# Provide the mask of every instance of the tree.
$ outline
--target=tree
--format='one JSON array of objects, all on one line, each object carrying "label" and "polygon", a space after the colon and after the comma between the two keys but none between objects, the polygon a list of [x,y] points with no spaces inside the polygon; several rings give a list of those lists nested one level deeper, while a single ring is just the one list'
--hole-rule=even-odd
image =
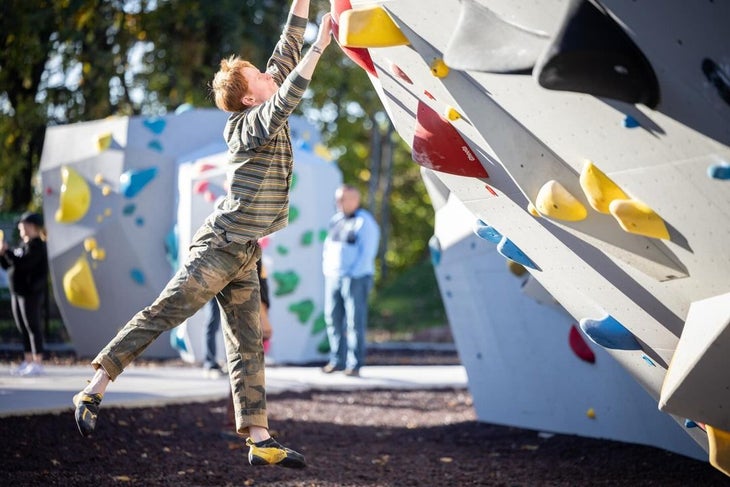
[{"label": "tree", "polygon": [[[262,67],[277,39],[288,10],[274,0],[4,0],[0,22],[3,49],[0,53],[0,192],[0,211],[20,212],[29,207],[40,207],[40,196],[32,191],[32,177],[38,169],[46,126],[103,118],[113,115],[160,115],[185,103],[200,106],[212,106],[208,86],[221,58],[236,53]],[[333,46],[327,50],[300,111],[322,128],[326,142],[332,149],[347,181],[359,187],[383,228],[385,237],[380,261],[382,278],[388,269],[398,272],[423,256],[432,228],[432,214],[417,166],[411,162],[408,147],[397,137],[365,72]],[[311,10],[320,16],[330,8],[329,0],[313,0]]]}]

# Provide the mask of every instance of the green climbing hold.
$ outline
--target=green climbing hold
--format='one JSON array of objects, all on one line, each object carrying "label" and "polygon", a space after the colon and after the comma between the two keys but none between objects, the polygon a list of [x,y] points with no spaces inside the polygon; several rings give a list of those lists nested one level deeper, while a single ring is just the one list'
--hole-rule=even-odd
[{"label": "green climbing hold", "polygon": [[298,302],[291,304],[287,309],[298,316],[300,323],[305,324],[309,319],[314,311],[315,306],[313,301],[309,299]]},{"label": "green climbing hold", "polygon": [[320,229],[319,234],[319,242],[321,243],[325,241],[327,237],[328,233],[327,229]]},{"label": "green climbing hold", "polygon": [[296,289],[299,283],[299,276],[293,271],[287,271],[285,272],[274,272],[273,277],[276,283],[277,287],[274,294],[277,296],[284,296],[293,293]]},{"label": "green climbing hold", "polygon": [[311,333],[312,337],[313,336],[325,331],[326,327],[326,323],[324,313],[322,313],[314,320]]},{"label": "green climbing hold", "polygon": [[312,244],[313,242],[313,232],[311,231],[307,231],[302,234],[301,241],[301,245],[304,246],[308,246]]},{"label": "green climbing hold", "polygon": [[290,205],[289,213],[289,217],[288,221],[290,225],[292,223],[294,222],[298,219],[299,215],[299,211],[297,207],[291,206]]},{"label": "green climbing hold", "polygon": [[288,255],[289,251],[287,247],[280,245],[279,244],[276,248],[276,252],[280,255],[284,256]]}]

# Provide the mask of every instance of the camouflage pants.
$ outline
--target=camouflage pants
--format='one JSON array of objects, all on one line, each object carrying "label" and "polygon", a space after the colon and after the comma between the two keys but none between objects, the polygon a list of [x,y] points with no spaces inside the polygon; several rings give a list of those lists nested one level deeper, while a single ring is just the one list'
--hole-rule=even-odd
[{"label": "camouflage pants", "polygon": [[134,316],[117,334],[92,362],[94,368],[102,367],[113,380],[162,333],[175,327],[191,316],[215,296],[223,310],[222,325],[238,433],[246,435],[250,426],[268,427],[266,407],[263,345],[259,316],[260,294],[256,263],[262,254],[255,241],[244,244],[227,241],[225,232],[206,223],[201,227],[193,238],[187,260],[154,302]]}]

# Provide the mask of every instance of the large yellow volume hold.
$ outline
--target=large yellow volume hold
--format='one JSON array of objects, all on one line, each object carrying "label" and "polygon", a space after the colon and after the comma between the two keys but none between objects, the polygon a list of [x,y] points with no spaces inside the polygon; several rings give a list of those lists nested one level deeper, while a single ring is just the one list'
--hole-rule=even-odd
[{"label": "large yellow volume hold", "polygon": [[409,41],[385,10],[380,5],[361,9],[353,9],[342,12],[339,17],[339,29],[338,40],[343,47],[354,48],[375,48],[408,45]]},{"label": "large yellow volume hold", "polygon": [[706,424],[705,427],[707,432],[709,448],[709,461],[713,466],[730,477],[730,432],[719,429]]},{"label": "large yellow volume hold", "polygon": [[70,304],[77,307],[90,310],[98,310],[100,302],[98,294],[89,263],[83,254],[63,276],[63,287],[65,296]]},{"label": "large yellow volume hold", "polygon": [[615,200],[609,204],[609,212],[614,216],[624,231],[653,238],[662,239],[670,239],[669,233],[663,219],[647,205],[637,200],[628,199],[626,200]]},{"label": "large yellow volume hold", "polygon": [[80,174],[70,167],[62,165],[61,172],[62,183],[60,191],[59,206],[55,214],[55,220],[60,223],[72,223],[77,221],[85,216],[89,208],[91,201],[91,193],[88,185],[86,181]]},{"label": "large yellow volume hold", "polygon": [[609,206],[612,201],[630,199],[618,185],[617,185],[597,167],[591,161],[587,161],[582,170],[580,177],[580,184],[589,203],[595,210],[605,214],[609,213]]},{"label": "large yellow volume hold", "polygon": [[587,211],[584,205],[579,201],[561,184],[555,180],[550,180],[543,185],[537,195],[535,205],[538,211],[542,214],[552,218],[568,221],[579,221],[585,219],[587,215]]}]

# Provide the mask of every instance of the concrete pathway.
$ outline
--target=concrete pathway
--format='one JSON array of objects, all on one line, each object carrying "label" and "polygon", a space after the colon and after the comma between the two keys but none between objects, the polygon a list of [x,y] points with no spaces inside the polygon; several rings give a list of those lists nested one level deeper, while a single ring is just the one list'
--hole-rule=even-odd
[{"label": "concrete pathway", "polygon": [[[317,367],[267,366],[266,373],[268,394],[274,394],[286,391],[382,389],[420,389],[465,388],[467,384],[466,370],[460,365],[443,366],[369,366],[362,369],[360,378],[348,377],[340,373],[325,374]],[[201,368],[192,366],[136,366],[132,365],[108,388],[104,398],[104,406],[135,407],[216,400],[224,398],[229,394],[228,378],[210,379],[204,377]],[[45,375],[37,377],[15,377],[10,374],[10,367],[6,365],[0,368],[0,417],[18,415],[65,411],[72,409],[71,397],[83,388],[93,372],[90,366],[45,366]]]}]

